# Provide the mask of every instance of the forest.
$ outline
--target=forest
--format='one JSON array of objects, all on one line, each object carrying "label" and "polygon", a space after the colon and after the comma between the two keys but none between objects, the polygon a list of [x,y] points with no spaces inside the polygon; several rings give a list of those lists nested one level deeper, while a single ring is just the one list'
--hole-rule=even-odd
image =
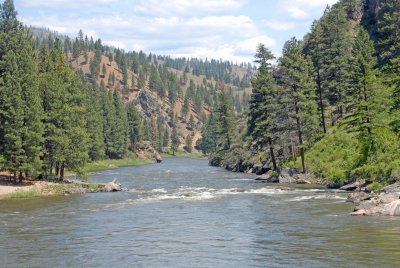
[{"label": "forest", "polygon": [[[251,77],[256,70],[252,65],[236,65],[231,62],[218,60],[177,59],[138,52],[128,52],[102,44],[102,39],[94,40],[80,31],[74,39],[43,29],[25,26],[18,20],[13,1],[7,0],[0,6],[0,126],[0,169],[11,173],[16,177],[55,179],[64,178],[66,170],[82,176],[86,163],[106,159],[119,159],[134,156],[137,149],[149,144],[160,153],[177,151],[183,149],[190,153],[194,150],[203,125],[207,120],[210,110],[217,106],[220,94],[228,94],[231,103],[235,103],[235,110],[243,111],[250,96],[248,89]],[[240,73],[232,69],[240,69]]]},{"label": "forest", "polygon": [[278,173],[281,167],[296,168],[328,183],[346,183],[358,180],[369,181],[374,189],[400,180],[399,105],[400,79],[400,2],[396,0],[370,1],[343,0],[331,7],[327,7],[322,17],[313,23],[310,33],[305,36],[303,40],[291,39],[284,44],[281,57],[276,59],[269,49],[261,44],[257,47],[255,61],[258,65],[258,72],[252,80],[253,91],[250,100],[248,117],[243,117],[239,128],[235,128],[233,124],[226,124],[226,133],[237,133],[215,141],[213,132],[220,132],[219,128],[210,123],[206,127],[204,138],[214,142],[211,164],[223,166],[234,171],[265,173],[268,169]]},{"label": "forest", "polygon": [[0,34],[0,161],[1,169],[21,177],[63,178],[66,170],[82,174],[86,163],[103,159],[120,159],[128,156],[146,141],[159,152],[185,150],[190,153],[197,150],[210,157],[210,163],[230,170],[262,174],[270,170],[277,173],[283,167],[290,167],[328,182],[341,183],[357,180],[369,180],[377,188],[398,180],[400,175],[399,149],[400,33],[400,3],[396,0],[371,1],[343,0],[326,9],[322,17],[314,22],[309,33],[301,40],[292,38],[285,43],[281,57],[276,58],[265,45],[259,44],[256,49],[254,65],[247,63],[235,64],[229,61],[179,58],[136,52],[129,52],[105,45],[80,31],[75,39],[38,28],[27,27],[17,20],[17,14],[12,0],[6,0],[1,6]]}]

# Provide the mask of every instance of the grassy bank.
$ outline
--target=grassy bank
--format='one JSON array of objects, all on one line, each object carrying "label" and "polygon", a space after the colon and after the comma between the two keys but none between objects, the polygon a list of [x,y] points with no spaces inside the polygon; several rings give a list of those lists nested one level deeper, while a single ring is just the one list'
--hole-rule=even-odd
[{"label": "grassy bank", "polygon": [[58,183],[39,181],[41,182],[37,182],[32,186],[22,186],[16,187],[15,191],[5,195],[0,196],[1,199],[6,199],[10,200],[17,199],[28,199],[40,197],[51,196],[60,196],[76,194],[95,193],[100,192],[104,192],[105,190],[104,184],[90,183],[83,182],[71,183]]},{"label": "grassy bank", "polygon": [[6,195],[1,199],[26,199],[38,197],[43,196],[42,192],[38,189],[37,188],[33,188],[29,190],[27,190],[17,191]]},{"label": "grassy bank", "polygon": [[179,150],[175,152],[175,155],[172,154],[172,150],[171,149],[167,149],[161,156],[163,157],[161,158],[180,158],[178,157],[187,158],[192,158],[196,159],[207,160],[208,158],[202,154],[198,152],[196,152],[188,153],[187,151],[183,150]]},{"label": "grassy bank", "polygon": [[102,171],[116,168],[120,167],[135,166],[139,166],[149,164],[153,162],[150,160],[146,160],[138,158],[124,158],[126,159],[110,160],[103,160],[90,163],[86,164],[85,171],[87,172],[91,172]]}]

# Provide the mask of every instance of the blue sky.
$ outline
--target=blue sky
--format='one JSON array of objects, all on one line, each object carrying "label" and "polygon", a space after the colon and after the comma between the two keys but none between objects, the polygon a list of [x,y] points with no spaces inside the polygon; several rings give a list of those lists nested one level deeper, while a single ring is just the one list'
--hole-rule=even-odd
[{"label": "blue sky", "polygon": [[47,27],[51,29],[70,36],[76,36],[80,29],[96,38],[101,38],[104,43],[128,50],[149,52],[176,57],[186,57],[211,58],[229,60],[236,62],[252,62],[257,43],[264,43],[272,50],[275,55],[279,56],[284,42],[294,36],[301,38],[309,31],[312,21],[319,18],[322,14],[326,6],[334,4],[338,0],[130,0],[86,0],[14,0],[19,14],[19,19],[28,25]]}]

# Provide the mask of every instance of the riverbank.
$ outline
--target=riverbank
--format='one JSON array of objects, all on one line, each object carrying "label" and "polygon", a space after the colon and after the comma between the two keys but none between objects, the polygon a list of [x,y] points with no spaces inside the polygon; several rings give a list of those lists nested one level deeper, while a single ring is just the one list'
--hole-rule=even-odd
[{"label": "riverbank", "polygon": [[172,154],[172,150],[168,150],[170,151],[165,152],[162,154],[161,155],[162,158],[188,158],[202,160],[207,160],[208,158],[208,157],[199,152],[195,152],[189,153],[187,151],[183,150],[179,150],[174,153],[176,154]]},{"label": "riverbank", "polygon": [[16,181],[11,177],[2,175],[4,176],[0,176],[0,199],[21,199],[37,197],[52,196],[62,196],[76,194],[121,191],[121,184],[115,180],[106,184],[86,182],[75,180],[66,180],[58,182],[24,180],[20,181]]},{"label": "riverbank", "polygon": [[135,158],[123,158],[125,159],[109,160],[103,160],[90,163],[87,164],[85,168],[86,173],[87,172],[92,172],[103,171],[117,168],[122,167],[136,166],[140,166],[154,163],[155,162],[149,159]]},{"label": "riverbank", "polygon": [[[77,181],[50,182],[48,181],[38,181],[26,179],[21,181],[17,181],[6,173],[2,173],[0,176],[0,199],[15,199],[30,198],[42,196],[46,196],[79,194],[99,192],[105,192],[105,184],[98,184],[89,182]],[[87,164],[84,169],[85,173],[90,173],[114,169],[121,167],[141,166],[153,163],[155,162],[151,160],[133,157],[115,160],[103,160],[90,163]],[[67,176],[75,176],[75,174],[67,171]]]}]

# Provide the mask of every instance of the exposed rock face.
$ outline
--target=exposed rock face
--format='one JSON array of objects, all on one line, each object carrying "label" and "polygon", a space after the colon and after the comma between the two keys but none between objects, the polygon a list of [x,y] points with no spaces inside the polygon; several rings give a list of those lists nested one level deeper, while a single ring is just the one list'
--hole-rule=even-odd
[{"label": "exposed rock face", "polygon": [[352,193],[348,198],[349,201],[354,202],[356,206],[352,215],[362,215],[371,216],[375,215],[392,216],[400,216],[400,183],[396,183],[382,189],[377,193],[371,194]]},{"label": "exposed rock face", "polygon": [[136,151],[135,151],[138,157],[146,159],[151,159],[155,161],[157,163],[161,163],[162,161],[162,159],[160,155],[152,146],[150,142],[145,141],[145,142],[140,143],[137,147]]},{"label": "exposed rock face", "polygon": [[121,183],[116,179],[112,180],[114,181],[108,183],[104,186],[105,192],[113,192],[120,191],[122,190]]},{"label": "exposed rock face", "polygon": [[138,98],[137,100],[139,104],[146,116],[150,117],[155,113],[158,106],[158,103],[156,98],[151,95],[148,91],[141,91],[138,96]]}]

